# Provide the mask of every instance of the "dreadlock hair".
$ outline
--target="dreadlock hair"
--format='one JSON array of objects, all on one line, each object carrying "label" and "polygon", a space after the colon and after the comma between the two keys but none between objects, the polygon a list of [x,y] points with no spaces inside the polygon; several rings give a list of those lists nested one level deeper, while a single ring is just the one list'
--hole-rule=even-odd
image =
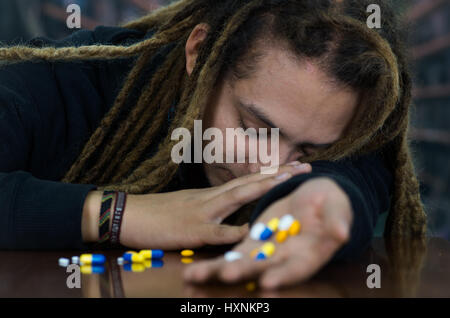
[{"label": "dreadlock hair", "polygon": [[[92,183],[104,188],[138,194],[161,191],[174,176],[179,167],[170,159],[171,149],[177,142],[170,139],[171,131],[182,126],[193,132],[193,120],[200,119],[217,82],[225,74],[231,74],[238,78],[248,76],[256,66],[251,53],[256,41],[261,38],[273,40],[273,44],[286,45],[298,58],[316,61],[327,74],[338,82],[359,92],[362,97],[356,113],[343,135],[332,147],[301,158],[304,163],[319,160],[334,160],[378,151],[383,153],[394,176],[394,187],[391,206],[386,225],[385,236],[426,236],[426,216],[420,198],[418,181],[416,177],[408,140],[409,113],[411,104],[411,79],[406,48],[398,20],[387,0],[378,0],[383,16],[381,29],[368,29],[366,8],[373,0],[181,0],[130,23],[124,27],[139,30],[155,30],[154,36],[129,46],[98,45],[60,48],[33,48],[22,46],[0,48],[0,59],[10,63],[26,61],[67,61],[137,57],[112,107],[85,145],[80,154],[61,181],[75,183]],[[211,28],[201,49],[191,76],[186,75],[184,46],[192,29],[199,23],[206,23]],[[161,48],[173,42],[174,47],[152,78],[143,84],[142,76],[152,56]],[[167,134],[159,144],[156,153],[149,159],[143,155],[163,126],[173,100],[179,101]]]}]

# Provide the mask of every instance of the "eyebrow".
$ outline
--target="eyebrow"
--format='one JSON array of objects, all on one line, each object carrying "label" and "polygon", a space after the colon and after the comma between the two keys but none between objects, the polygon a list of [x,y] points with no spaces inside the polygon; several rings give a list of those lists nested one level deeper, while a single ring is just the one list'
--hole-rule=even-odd
[{"label": "eyebrow", "polygon": [[[271,128],[279,128],[279,134],[284,137],[288,139],[287,136],[282,129],[276,126],[261,109],[261,108],[252,103],[247,104],[240,100],[241,99],[236,99],[238,107],[246,111]],[[325,149],[333,145],[333,143],[319,143],[307,142],[303,142],[295,145],[300,148],[308,148]]]}]

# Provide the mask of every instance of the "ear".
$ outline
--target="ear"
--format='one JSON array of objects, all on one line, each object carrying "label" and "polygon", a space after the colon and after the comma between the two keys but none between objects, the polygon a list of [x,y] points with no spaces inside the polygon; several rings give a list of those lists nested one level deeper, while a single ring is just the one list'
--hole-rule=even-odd
[{"label": "ear", "polygon": [[202,23],[195,26],[189,37],[187,41],[185,50],[186,54],[186,69],[189,76],[191,75],[195,66],[196,60],[200,49],[206,38],[209,31],[209,27],[206,23]]}]

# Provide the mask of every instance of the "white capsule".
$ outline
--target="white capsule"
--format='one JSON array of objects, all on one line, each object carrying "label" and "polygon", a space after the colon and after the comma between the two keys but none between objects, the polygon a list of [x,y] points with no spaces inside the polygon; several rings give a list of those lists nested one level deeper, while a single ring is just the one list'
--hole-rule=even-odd
[{"label": "white capsule", "polygon": [[278,229],[279,231],[288,230],[293,222],[294,222],[294,218],[292,215],[288,214],[287,214],[282,217],[281,217],[278,225]]},{"label": "white capsule", "polygon": [[59,266],[63,267],[67,267],[69,265],[69,261],[70,262],[68,258],[59,258],[58,262]]},{"label": "white capsule", "polygon": [[123,257],[118,257],[117,260],[117,264],[121,266],[124,264],[124,260]]},{"label": "white capsule", "polygon": [[72,264],[79,264],[80,260],[78,256],[72,256],[71,260]]},{"label": "white capsule", "polygon": [[257,223],[253,225],[250,231],[250,237],[254,240],[259,240],[262,232],[264,231],[266,227],[264,223]]},{"label": "white capsule", "polygon": [[238,260],[242,258],[242,253],[235,251],[229,251],[224,254],[224,255],[225,260],[228,262],[232,262]]}]

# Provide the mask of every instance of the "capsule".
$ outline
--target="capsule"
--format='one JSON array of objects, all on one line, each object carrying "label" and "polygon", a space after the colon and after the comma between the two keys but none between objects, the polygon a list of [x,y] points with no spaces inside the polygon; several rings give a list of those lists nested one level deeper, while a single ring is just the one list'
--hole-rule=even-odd
[{"label": "capsule", "polygon": [[261,248],[261,252],[263,253],[268,257],[272,256],[275,251],[275,244],[271,242],[266,242]]},{"label": "capsule", "polygon": [[281,218],[279,223],[278,228],[281,232],[283,230],[287,230],[289,229],[291,225],[294,221],[295,220],[293,216],[289,214],[286,214]]},{"label": "capsule", "polygon": [[194,255],[194,252],[191,250],[183,250],[182,252],[181,250],[181,255],[184,257],[190,257]]},{"label": "capsule", "polygon": [[69,259],[65,258],[59,258],[58,261],[59,266],[63,267],[67,267],[69,264]]},{"label": "capsule", "polygon": [[267,227],[273,232],[277,231],[279,223],[279,219],[278,218],[274,218],[272,219],[267,223]]},{"label": "capsule", "polygon": [[289,235],[294,236],[298,234],[300,232],[301,226],[300,222],[297,220],[295,220],[291,225],[288,231],[289,231]]},{"label": "capsule", "polygon": [[253,225],[250,231],[250,237],[254,240],[259,240],[261,235],[265,229],[266,228],[265,224],[261,223],[257,223]]},{"label": "capsule", "polygon": [[125,253],[123,256],[123,260],[127,262],[136,263],[141,263],[144,261],[144,257],[141,254],[137,253]]},{"label": "capsule", "polygon": [[164,252],[161,250],[142,250],[138,253],[144,257],[144,259],[160,259],[164,256]]},{"label": "capsule", "polygon": [[103,274],[105,271],[105,269],[103,265],[82,265],[80,268],[81,273],[84,274]]},{"label": "capsule", "polygon": [[255,259],[258,260],[265,260],[267,258],[265,254],[263,252],[259,252],[256,256]]},{"label": "capsule", "polygon": [[272,236],[273,232],[267,227],[266,227],[263,232],[262,232],[260,236],[260,240],[264,241],[268,239]]},{"label": "capsule", "polygon": [[79,264],[80,260],[81,259],[77,256],[72,256],[71,260],[72,264]]},{"label": "capsule", "polygon": [[225,253],[224,256],[225,261],[230,262],[232,262],[238,260],[242,258],[242,253],[235,251],[229,251]]},{"label": "capsule", "polygon": [[146,271],[145,270],[145,265],[141,263],[126,263],[125,265],[124,263],[123,269],[126,271],[137,273]]},{"label": "capsule", "polygon": [[145,268],[158,268],[163,267],[164,263],[162,260],[158,259],[148,259],[144,261],[144,264]]},{"label": "capsule", "polygon": [[83,265],[102,265],[105,263],[106,259],[104,255],[100,254],[82,254],[80,257],[80,264]]},{"label": "capsule", "polygon": [[277,232],[277,233],[275,238],[278,243],[282,243],[286,240],[288,236],[288,231],[286,230],[281,231]]},{"label": "capsule", "polygon": [[181,262],[184,264],[189,264],[193,263],[194,260],[191,258],[187,257],[183,257],[182,259],[181,257]]}]

